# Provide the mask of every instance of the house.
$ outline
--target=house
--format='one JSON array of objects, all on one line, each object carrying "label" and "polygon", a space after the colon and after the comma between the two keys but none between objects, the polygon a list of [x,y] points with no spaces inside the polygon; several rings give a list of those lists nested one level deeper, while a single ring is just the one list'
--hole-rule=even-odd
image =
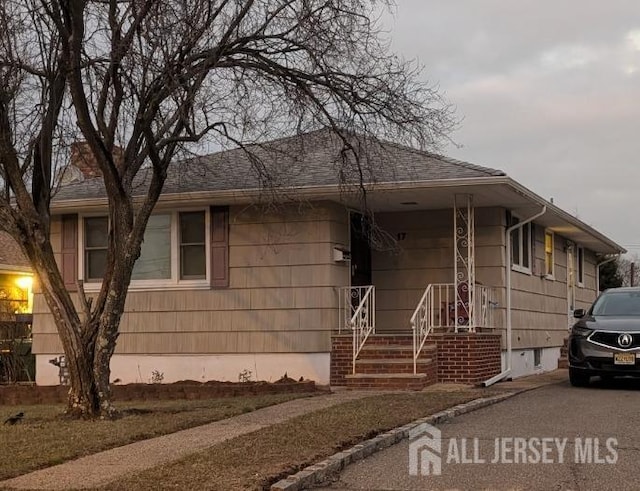
[{"label": "house", "polygon": [[[168,382],[185,379],[237,381],[241,372],[262,380],[274,380],[286,373],[336,385],[419,388],[439,380],[480,383],[556,368],[573,309],[585,307],[596,297],[598,258],[624,251],[610,239],[499,171],[393,144],[369,141],[359,162],[344,155],[341,141],[325,130],[251,147],[259,162],[238,148],[175,164],[146,233],[141,257],[136,265],[111,366],[112,376],[126,382],[148,382],[156,371]],[[81,278],[88,293],[97,291],[105,258],[106,209],[105,191],[85,150],[77,146],[74,164],[87,178],[61,187],[53,202],[52,242],[70,290]],[[35,295],[33,344],[39,384],[58,384],[58,372],[47,361],[63,352],[53,321],[41,295]],[[373,214],[361,215],[363,194]]]}]

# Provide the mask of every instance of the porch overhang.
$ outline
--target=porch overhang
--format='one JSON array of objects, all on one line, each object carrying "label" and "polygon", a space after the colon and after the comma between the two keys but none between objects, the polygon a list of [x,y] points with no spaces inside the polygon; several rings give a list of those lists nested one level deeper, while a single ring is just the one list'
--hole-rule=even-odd
[{"label": "porch overhang", "polygon": [[546,213],[535,220],[537,223],[568,239],[597,253],[604,254],[619,254],[627,252],[624,248],[592,227],[533,192],[507,176],[499,176],[475,179],[458,179],[423,182],[378,184],[367,189],[367,204],[374,212],[446,209],[453,207],[453,197],[457,194],[472,194],[474,207],[503,207],[520,216],[529,216],[546,206]]}]

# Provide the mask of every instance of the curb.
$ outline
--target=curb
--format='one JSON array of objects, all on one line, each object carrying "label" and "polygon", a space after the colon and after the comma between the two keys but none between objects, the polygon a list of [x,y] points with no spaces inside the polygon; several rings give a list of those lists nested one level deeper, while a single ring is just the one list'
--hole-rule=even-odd
[{"label": "curb", "polygon": [[328,477],[340,471],[350,464],[366,457],[408,438],[411,430],[422,423],[435,424],[447,422],[456,417],[503,401],[531,389],[522,389],[490,397],[475,399],[466,403],[460,404],[426,417],[421,418],[405,425],[383,433],[343,451],[337,453],[320,462],[309,466],[299,472],[277,482],[270,487],[270,491],[299,491],[326,482]]}]

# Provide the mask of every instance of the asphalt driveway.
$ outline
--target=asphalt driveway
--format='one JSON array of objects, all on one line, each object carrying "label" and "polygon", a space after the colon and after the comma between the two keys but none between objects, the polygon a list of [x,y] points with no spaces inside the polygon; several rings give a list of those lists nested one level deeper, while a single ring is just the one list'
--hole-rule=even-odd
[{"label": "asphalt driveway", "polygon": [[[348,467],[328,489],[402,490],[407,489],[538,489],[542,490],[577,489],[640,489],[640,382],[623,378],[608,386],[598,382],[586,389],[573,388],[566,382],[527,392],[501,403],[457,418],[438,427],[442,431],[440,451],[428,450],[429,455],[441,459],[441,474],[435,475],[431,466],[429,476],[420,475],[421,469],[417,468],[418,476],[409,475],[410,441],[405,441]],[[416,453],[418,463],[421,453]]]}]

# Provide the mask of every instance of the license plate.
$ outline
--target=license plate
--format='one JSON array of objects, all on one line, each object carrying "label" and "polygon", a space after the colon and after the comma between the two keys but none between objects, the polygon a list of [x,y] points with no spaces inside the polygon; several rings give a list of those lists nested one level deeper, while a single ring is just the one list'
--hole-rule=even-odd
[{"label": "license plate", "polygon": [[614,365],[635,365],[636,359],[636,353],[614,353]]}]

